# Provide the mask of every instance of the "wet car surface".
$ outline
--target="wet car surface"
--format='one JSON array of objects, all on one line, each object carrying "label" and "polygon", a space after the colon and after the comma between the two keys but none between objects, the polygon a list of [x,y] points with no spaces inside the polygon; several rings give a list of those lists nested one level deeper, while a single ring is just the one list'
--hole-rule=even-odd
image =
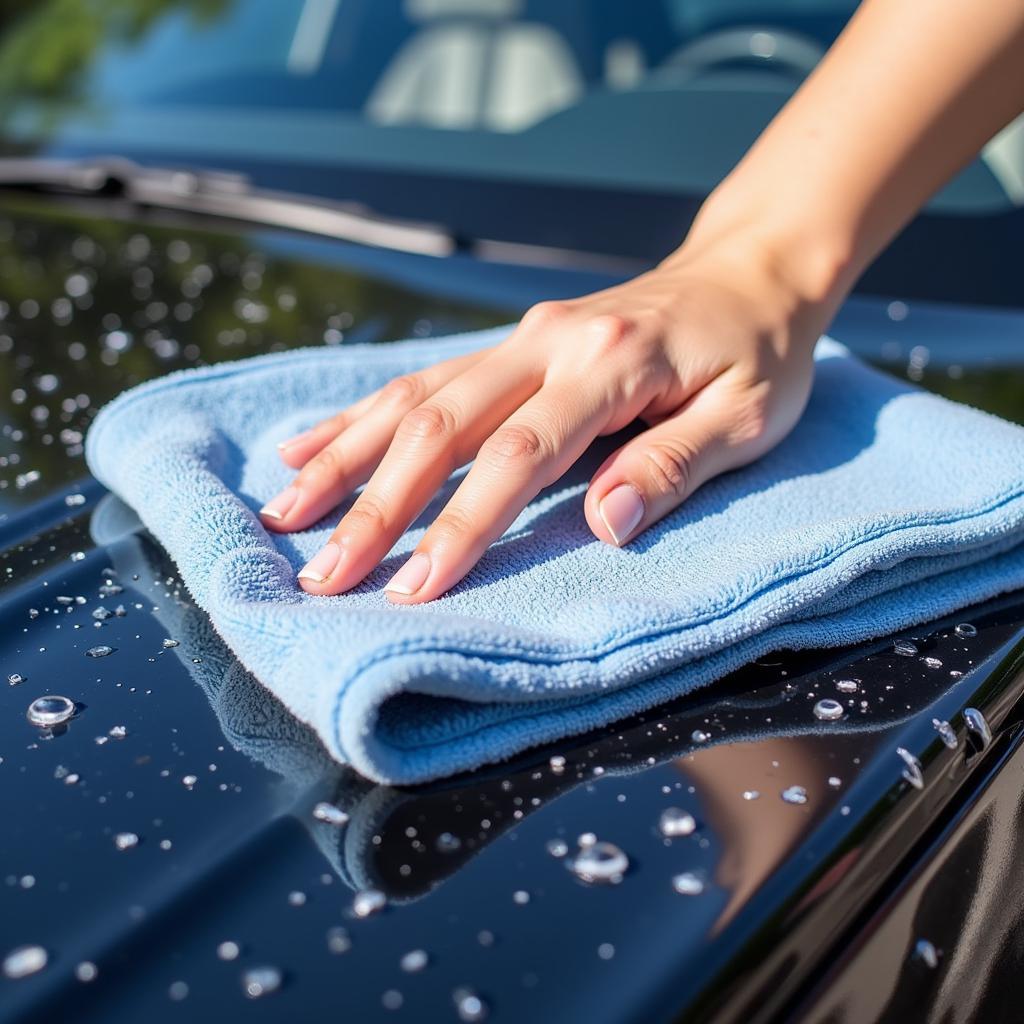
[{"label": "wet car surface", "polygon": [[[973,961],[961,946],[992,916],[991,878],[1004,886],[998,935],[1012,935],[1020,886],[1000,863],[1007,846],[978,840],[986,821],[1018,821],[1024,605],[1019,595],[855,649],[768,657],[704,691],[592,736],[578,737],[469,776],[405,790],[371,784],[339,764],[235,662],[135,517],[86,476],[81,438],[98,406],[129,385],[173,369],[305,344],[339,345],[482,327],[508,321],[535,298],[597,286],[582,274],[500,267],[389,257],[280,232],[89,205],[6,197],[0,206],[0,277],[4,282],[0,375],[0,789],[4,806],[0,867],[0,1019],[5,1021],[242,1019],[581,1021],[863,1019],[863,989],[871,986],[875,1017],[906,1020],[907,1006],[941,1014],[957,981],[970,975],[998,1016],[1024,952],[1007,940]],[[915,334],[915,307],[852,303],[835,335],[926,384],[1022,419],[1019,370],[979,357],[939,360]],[[48,693],[75,702],[72,719],[51,729],[29,721],[29,704]]]}]

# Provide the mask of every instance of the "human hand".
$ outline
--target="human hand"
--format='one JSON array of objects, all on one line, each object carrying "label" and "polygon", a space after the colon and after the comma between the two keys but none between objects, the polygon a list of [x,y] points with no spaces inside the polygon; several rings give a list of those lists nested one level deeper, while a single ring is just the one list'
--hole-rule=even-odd
[{"label": "human hand", "polygon": [[565,473],[596,437],[614,433],[638,418],[649,426],[607,458],[592,478],[583,508],[595,537],[622,546],[678,506],[708,479],[759,457],[789,433],[805,405],[812,380],[812,346],[828,319],[827,303],[805,299],[768,256],[756,253],[754,245],[687,245],[653,271],[617,287],[571,301],[542,303],[529,311],[507,341],[400,378],[280,447],[283,461],[300,471],[294,483],[260,510],[264,526],[279,533],[308,528],[364,482],[368,482],[323,549],[297,574],[301,587],[313,595],[334,595],[354,587],[379,563],[456,468],[473,463],[449,501],[385,589],[392,602],[411,604],[432,600],[457,584],[537,493]]}]

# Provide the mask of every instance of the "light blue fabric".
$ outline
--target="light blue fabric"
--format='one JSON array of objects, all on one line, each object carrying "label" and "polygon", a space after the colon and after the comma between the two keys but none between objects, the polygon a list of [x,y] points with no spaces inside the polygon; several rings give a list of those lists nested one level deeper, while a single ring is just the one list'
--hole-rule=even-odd
[{"label": "light blue fabric", "polygon": [[290,480],[274,445],[382,384],[391,377],[500,339],[502,331],[391,345],[305,350],[174,374],[125,393],[101,412],[87,438],[87,459],[96,476],[133,507],[177,562],[187,586],[237,656],[297,717],[313,726],[333,756],[380,782],[410,783],[469,769],[541,743],[576,734],[691,690],[772,649],[830,646],[888,634],[1024,584],[1024,429],[923,392],[864,366],[827,338],[817,346],[815,386],[807,410],[790,437],[760,462],[707,484],[679,510],[620,551],[593,540],[580,509],[589,474],[617,438],[597,446],[564,478],[534,501],[459,587],[437,602],[412,609],[391,607],[381,587],[407,555],[451,488],[437,499],[376,571],[353,592],[333,599],[308,597],[295,584],[295,571],[326,541],[336,516],[299,535],[271,536],[254,512]]}]

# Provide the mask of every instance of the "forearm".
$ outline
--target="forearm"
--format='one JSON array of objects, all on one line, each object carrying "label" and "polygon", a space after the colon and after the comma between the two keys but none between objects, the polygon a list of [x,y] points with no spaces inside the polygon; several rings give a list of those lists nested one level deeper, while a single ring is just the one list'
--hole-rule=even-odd
[{"label": "forearm", "polygon": [[936,190],[972,159],[985,142],[1024,108],[1024,4],[1019,0],[866,0],[825,59],[706,203],[690,232],[690,247],[721,237],[749,237],[779,261],[779,268],[808,299],[835,305],[869,263]]}]

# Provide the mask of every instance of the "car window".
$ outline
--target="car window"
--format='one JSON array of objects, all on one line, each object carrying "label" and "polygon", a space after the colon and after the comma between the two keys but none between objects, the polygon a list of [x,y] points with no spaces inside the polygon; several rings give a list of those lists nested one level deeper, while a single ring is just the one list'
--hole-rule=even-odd
[{"label": "car window", "polygon": [[[0,42],[0,126],[10,147],[74,145],[84,140],[117,151],[123,144],[240,159],[260,157],[527,181],[574,182],[641,191],[708,193],[819,60],[856,6],[851,0],[539,0],[99,0],[79,6],[40,0],[9,20]],[[1024,142],[1020,134],[977,162],[938,200],[939,208],[967,212],[1005,208],[1024,201]]]}]

